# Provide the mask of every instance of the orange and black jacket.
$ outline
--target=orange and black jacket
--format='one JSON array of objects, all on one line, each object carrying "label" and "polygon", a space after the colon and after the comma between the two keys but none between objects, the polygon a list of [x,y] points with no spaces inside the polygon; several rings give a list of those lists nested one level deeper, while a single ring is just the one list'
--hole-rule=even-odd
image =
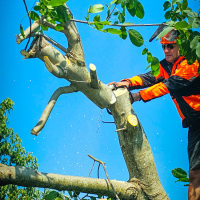
[{"label": "orange and black jacket", "polygon": [[187,127],[195,125],[200,123],[200,77],[198,73],[199,63],[196,61],[191,65],[188,64],[186,58],[182,56],[180,56],[177,61],[173,65],[165,60],[165,59],[160,62],[160,73],[155,78],[150,72],[133,77],[129,79],[125,79],[121,81],[128,81],[129,83],[130,89],[138,89],[147,88],[139,92],[143,101],[146,102],[164,95],[170,92],[170,94],[182,119],[182,123],[183,127]]}]

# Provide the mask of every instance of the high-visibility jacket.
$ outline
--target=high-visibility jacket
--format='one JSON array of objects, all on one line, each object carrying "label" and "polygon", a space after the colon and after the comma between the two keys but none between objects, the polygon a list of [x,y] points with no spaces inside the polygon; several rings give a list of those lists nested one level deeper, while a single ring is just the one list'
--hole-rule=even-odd
[{"label": "high-visibility jacket", "polygon": [[177,61],[173,64],[166,61],[166,59],[160,61],[160,73],[155,78],[150,72],[133,77],[128,79],[123,79],[129,82],[130,89],[139,89],[146,88],[148,89],[140,90],[139,92],[143,101],[146,102],[164,95],[170,92],[170,94],[182,119],[182,123],[183,127],[187,127],[195,125],[200,123],[200,77],[198,73],[199,63],[196,61],[191,65],[188,64],[186,59],[184,56],[180,56]]}]

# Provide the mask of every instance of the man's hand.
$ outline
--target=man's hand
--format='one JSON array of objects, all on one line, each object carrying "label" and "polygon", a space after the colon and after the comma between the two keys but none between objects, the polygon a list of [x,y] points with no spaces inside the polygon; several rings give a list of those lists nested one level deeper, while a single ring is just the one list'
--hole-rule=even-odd
[{"label": "man's hand", "polygon": [[115,85],[116,88],[122,87],[126,87],[129,88],[129,83],[127,81],[124,81],[120,82],[112,82],[107,85]]},{"label": "man's hand", "polygon": [[131,104],[136,101],[140,101],[141,99],[140,93],[138,92],[136,93],[130,93],[130,98]]}]

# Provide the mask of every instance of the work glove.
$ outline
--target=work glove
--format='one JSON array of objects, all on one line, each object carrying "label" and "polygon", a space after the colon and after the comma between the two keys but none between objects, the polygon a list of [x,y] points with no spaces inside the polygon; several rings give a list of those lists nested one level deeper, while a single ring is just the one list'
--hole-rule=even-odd
[{"label": "work glove", "polygon": [[123,88],[124,87],[129,88],[129,83],[126,81],[123,81],[119,82],[112,82],[107,85],[114,85],[115,90],[116,89],[119,88]]},{"label": "work glove", "polygon": [[133,102],[140,101],[142,99],[139,92],[135,93],[131,93],[130,91],[130,97],[131,105]]}]

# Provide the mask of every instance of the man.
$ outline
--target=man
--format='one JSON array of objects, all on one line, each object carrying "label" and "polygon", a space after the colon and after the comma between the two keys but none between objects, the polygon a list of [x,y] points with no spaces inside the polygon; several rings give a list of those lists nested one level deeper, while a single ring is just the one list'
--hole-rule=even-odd
[{"label": "man", "polygon": [[130,90],[135,89],[139,89],[146,88],[148,89],[141,90],[137,93],[131,93],[131,101],[133,102],[142,100],[146,102],[164,95],[170,93],[173,101],[174,102],[182,120],[183,128],[189,127],[188,136],[188,147],[189,163],[190,167],[189,176],[190,181],[188,195],[189,200],[200,200],[200,77],[198,73],[199,63],[196,61],[191,65],[188,64],[186,59],[184,56],[180,56],[179,51],[179,47],[176,41],[178,37],[178,31],[173,30],[161,38],[161,42],[165,57],[160,63],[160,73],[156,77],[152,76],[150,72],[136,76],[127,79],[123,79],[121,82],[115,83],[116,87],[120,87],[127,86]]}]

